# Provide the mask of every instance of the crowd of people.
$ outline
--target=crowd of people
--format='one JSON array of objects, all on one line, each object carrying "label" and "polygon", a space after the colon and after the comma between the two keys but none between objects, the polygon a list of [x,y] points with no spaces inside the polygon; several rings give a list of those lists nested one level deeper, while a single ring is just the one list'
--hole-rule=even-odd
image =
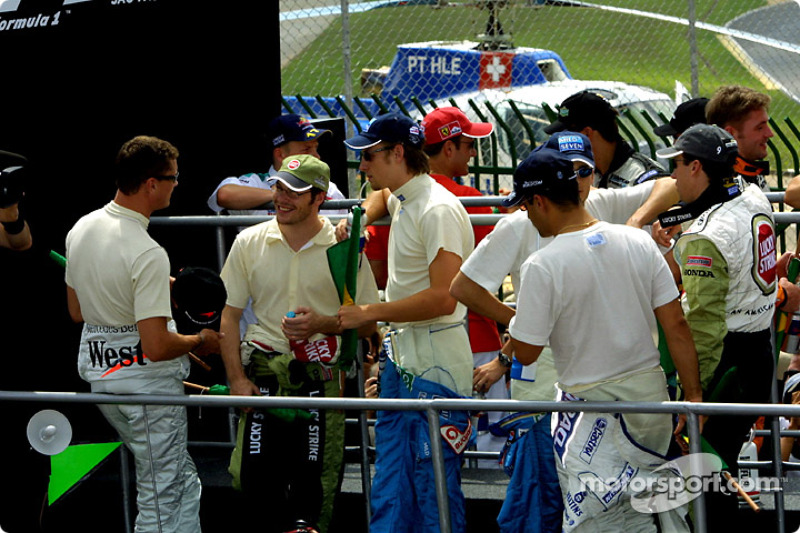
[{"label": "crowd of people", "polygon": [[[207,202],[214,212],[270,213],[273,219],[239,230],[207,302],[196,294],[194,327],[177,326],[168,252],[147,234],[150,215],[168,206],[179,177],[177,147],[157,137],[137,136],[121,146],[115,162],[116,195],[107,205],[81,218],[66,237],[66,275],[68,315],[82,326],[77,369],[94,393],[183,395],[190,359],[220,355],[232,395],[336,398],[345,395],[356,364],[343,356],[344,332],[356,330],[378,372],[367,381],[371,398],[484,398],[528,400],[767,403],[777,376],[773,337],[776,314],[800,309],[800,290],[785,272],[793,253],[779,257],[769,191],[767,156],[769,97],[743,86],[724,86],[710,96],[681,103],[671,120],[653,132],[672,141],[656,155],[671,162],[671,172],[629,146],[617,128],[617,111],[601,96],[585,90],[562,101],[557,120],[544,129],[550,137],[517,165],[496,226],[471,225],[469,214],[487,212],[485,208],[465,208],[457,198],[482,194],[462,183],[479,141],[495,134],[490,123],[473,122],[454,106],[434,109],[419,122],[399,113],[380,114],[361,133],[342,141],[360,156],[359,168],[372,188],[362,204],[370,234],[357,267],[355,297],[346,302],[330,274],[328,250],[351,235],[347,219],[333,225],[322,208],[326,199],[342,198],[317,150],[320,139],[333,134],[296,115],[281,115],[270,124],[271,169],[221,181]],[[687,503],[647,514],[636,510],[625,487],[635,478],[655,475],[668,460],[686,453],[686,417],[646,413],[511,412],[483,415],[456,410],[439,412],[450,526],[455,533],[468,530],[461,474],[466,449],[498,453],[483,465],[503,469],[511,476],[497,523],[503,533],[566,531],[691,531],[692,523]],[[241,409],[229,471],[245,505],[264,514],[263,532],[326,532],[331,524],[343,466],[345,431],[343,410]],[[184,406],[99,405],[99,409],[134,456],[137,492],[136,532],[200,532],[200,481],[187,445],[187,414]],[[378,410],[375,428],[375,470],[370,499],[371,533],[440,531],[428,415],[420,411]],[[732,469],[755,418],[716,415],[702,418],[702,437]],[[31,236],[15,198],[0,206],[0,247],[30,248]],[[736,528],[743,516],[736,497],[709,490],[705,500],[716,527]],[[788,185],[785,203],[800,206],[800,177]],[[510,275],[515,305],[498,299],[498,290]],[[614,482],[587,485],[587,477]],[[388,215],[389,226],[371,225]]]}]

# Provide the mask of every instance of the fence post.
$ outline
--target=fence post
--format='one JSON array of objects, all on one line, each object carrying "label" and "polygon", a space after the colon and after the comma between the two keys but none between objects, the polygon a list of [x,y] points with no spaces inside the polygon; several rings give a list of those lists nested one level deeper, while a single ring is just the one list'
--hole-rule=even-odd
[{"label": "fence post", "polygon": [[[349,22],[349,0],[341,0],[342,41],[343,67],[343,82],[344,80],[343,93],[348,107],[352,108],[354,95],[353,90],[352,78],[351,37]],[[348,187],[347,196],[352,198],[357,191],[358,187],[351,171],[348,176]],[[345,121],[345,134],[346,138],[350,138],[353,134],[355,126],[350,124]]]},{"label": "fence post", "polygon": [[[699,459],[699,455],[702,451],[699,418],[699,416],[690,410],[687,414],[687,424],[691,457]],[[707,533],[707,518],[704,494],[702,489],[693,504],[694,510],[694,524],[696,533]],[[691,472],[699,472],[702,470],[691,463]]]},{"label": "fence post", "polygon": [[427,408],[427,415],[429,426],[429,435],[431,443],[432,464],[434,471],[434,476],[438,510],[439,514],[440,533],[451,533],[450,512],[443,452],[440,430],[439,412],[432,406]]},{"label": "fence post", "polygon": [[690,51],[691,86],[691,91],[692,97],[699,97],[699,92],[698,56],[699,54],[696,36],[696,9],[695,0],[688,0],[689,37]]}]

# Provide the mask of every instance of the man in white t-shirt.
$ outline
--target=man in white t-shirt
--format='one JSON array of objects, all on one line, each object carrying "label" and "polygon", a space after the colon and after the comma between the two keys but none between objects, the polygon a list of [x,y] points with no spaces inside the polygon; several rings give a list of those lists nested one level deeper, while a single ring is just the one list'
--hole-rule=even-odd
[{"label": "man in white t-shirt", "polygon": [[[521,205],[541,236],[554,238],[548,246],[527,258],[521,269],[521,286],[517,300],[517,313],[511,320],[509,330],[515,357],[524,365],[534,364],[549,342],[558,378],[559,399],[566,401],[668,401],[666,382],[653,336],[657,319],[664,331],[687,401],[702,401],[696,352],[678,300],[679,295],[668,267],[651,236],[634,228],[597,221],[581,203],[573,162],[559,151],[545,148],[532,153],[514,172],[514,192],[502,203],[507,207]],[[602,527],[642,524],[643,530],[656,529],[651,515],[641,514],[625,502],[631,495],[620,493],[604,495],[605,512],[595,512],[588,501],[581,512],[573,512],[572,497],[579,486],[585,488],[573,458],[582,452],[583,442],[574,445],[562,434],[568,417],[571,432],[582,422],[571,413],[560,413],[553,421],[557,468],[565,505],[563,528],[569,530],[594,523]],[[670,414],[607,414],[625,426],[632,444],[651,451],[653,462],[667,451],[673,430]],[[593,451],[595,466],[603,465],[605,472],[624,471],[628,465],[613,461],[622,444],[607,443]],[[686,421],[681,419],[675,432],[680,431]]]},{"label": "man in white t-shirt", "polygon": [[[506,496],[498,520],[502,533],[511,533],[560,531],[562,507],[553,453],[549,413],[525,413],[505,419],[499,426],[504,433],[515,432],[504,459],[504,465],[511,476]],[[518,210],[499,221],[494,230],[482,241],[464,264],[451,285],[451,293],[470,308],[482,309],[491,317],[507,326],[516,311],[500,301],[495,297],[505,277],[510,274],[514,291],[520,290],[520,266],[531,254],[549,244],[554,239],[542,237],[528,219],[526,211]],[[673,180],[651,180],[637,186],[618,189],[592,189],[594,162],[594,155],[588,138],[581,133],[566,131],[554,134],[543,147],[559,150],[571,160],[576,171],[580,196],[591,214],[601,220],[638,226],[648,222],[676,201],[677,193]],[[476,368],[475,387],[487,387],[505,375],[511,365],[511,395],[513,399],[551,401],[555,394],[556,372],[549,348],[544,350],[536,365],[525,367],[513,358],[498,359]]]},{"label": "man in white t-shirt", "polygon": [[[168,207],[178,179],[177,150],[168,142],[152,137],[141,136],[124,143],[117,156],[115,170],[118,190],[113,201],[80,219],[68,234],[66,241],[66,275],[68,311],[74,322],[83,322],[78,361],[79,376],[91,384],[92,392],[116,394],[161,394],[182,395],[189,369],[188,352],[201,355],[219,353],[220,333],[204,328],[198,334],[184,335],[175,332],[170,295],[170,267],[166,251],[148,235],[147,228],[152,212]],[[159,531],[175,533],[193,533],[199,531],[200,481],[194,464],[187,450],[187,418],[185,405],[165,406],[126,404],[106,404],[97,406],[135,457],[138,513],[135,531]]]}]

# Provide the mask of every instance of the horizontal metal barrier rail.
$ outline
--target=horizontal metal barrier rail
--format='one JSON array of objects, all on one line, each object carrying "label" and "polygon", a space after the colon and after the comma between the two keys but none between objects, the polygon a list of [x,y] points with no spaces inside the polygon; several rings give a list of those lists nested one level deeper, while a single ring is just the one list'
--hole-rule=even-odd
[{"label": "horizontal metal barrier rail", "polygon": [[[184,406],[274,408],[426,411],[432,447],[432,458],[442,533],[450,533],[449,510],[444,473],[444,463],[438,412],[448,410],[472,410],[550,412],[666,413],[686,413],[691,453],[701,453],[699,415],[729,415],[800,416],[800,405],[774,404],[732,404],[676,402],[557,402],[502,400],[447,399],[414,400],[392,399],[268,397],[189,395],[122,395],[95,393],[0,391],[0,401],[97,404],[186,405]],[[706,518],[703,494],[693,502],[696,531],[706,532]],[[782,498],[782,484],[775,497]],[[782,523],[782,517],[779,521],[779,530]]]},{"label": "horizontal metal barrier rail", "polygon": [[[227,226],[248,226],[271,220],[274,216],[266,215],[242,215],[220,216],[213,215],[209,216],[185,216],[151,217],[151,224],[164,226],[168,225],[181,226],[208,226],[212,227]],[[495,225],[508,214],[469,214],[469,220],[474,225]],[[800,223],[800,212],[773,212],[775,222],[779,224],[789,224]],[[347,215],[327,215],[331,222],[335,224],[342,219],[347,218]],[[375,225],[390,225],[390,220],[387,216],[370,224]]]},{"label": "horizontal metal barrier rail", "polygon": [[[157,225],[196,226],[247,226],[270,220],[275,217],[269,215],[190,215],[186,216],[157,216],[151,217],[151,223]],[[475,196],[473,197],[457,197],[464,207],[498,207],[506,196]],[[334,210],[343,209],[348,209],[361,203],[364,199],[346,199],[344,200],[330,200],[323,203],[321,208]],[[470,219],[474,225],[494,225],[506,214],[490,214],[480,215],[470,214]],[[800,212],[774,212],[775,220],[779,223],[793,223],[800,222]],[[779,203],[783,201],[785,193],[781,191],[765,193],[771,203]],[[349,216],[345,214],[325,215],[334,223]],[[389,224],[388,217],[372,223],[378,225]]]}]

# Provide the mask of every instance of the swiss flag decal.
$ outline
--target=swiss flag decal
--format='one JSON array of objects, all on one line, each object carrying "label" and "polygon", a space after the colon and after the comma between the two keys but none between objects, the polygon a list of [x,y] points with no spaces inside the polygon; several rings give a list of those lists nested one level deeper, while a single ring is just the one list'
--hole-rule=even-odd
[{"label": "swiss flag decal", "polygon": [[512,80],[512,65],[514,54],[507,52],[486,52],[481,54],[480,63],[480,67],[479,90],[491,88],[510,88]]}]

